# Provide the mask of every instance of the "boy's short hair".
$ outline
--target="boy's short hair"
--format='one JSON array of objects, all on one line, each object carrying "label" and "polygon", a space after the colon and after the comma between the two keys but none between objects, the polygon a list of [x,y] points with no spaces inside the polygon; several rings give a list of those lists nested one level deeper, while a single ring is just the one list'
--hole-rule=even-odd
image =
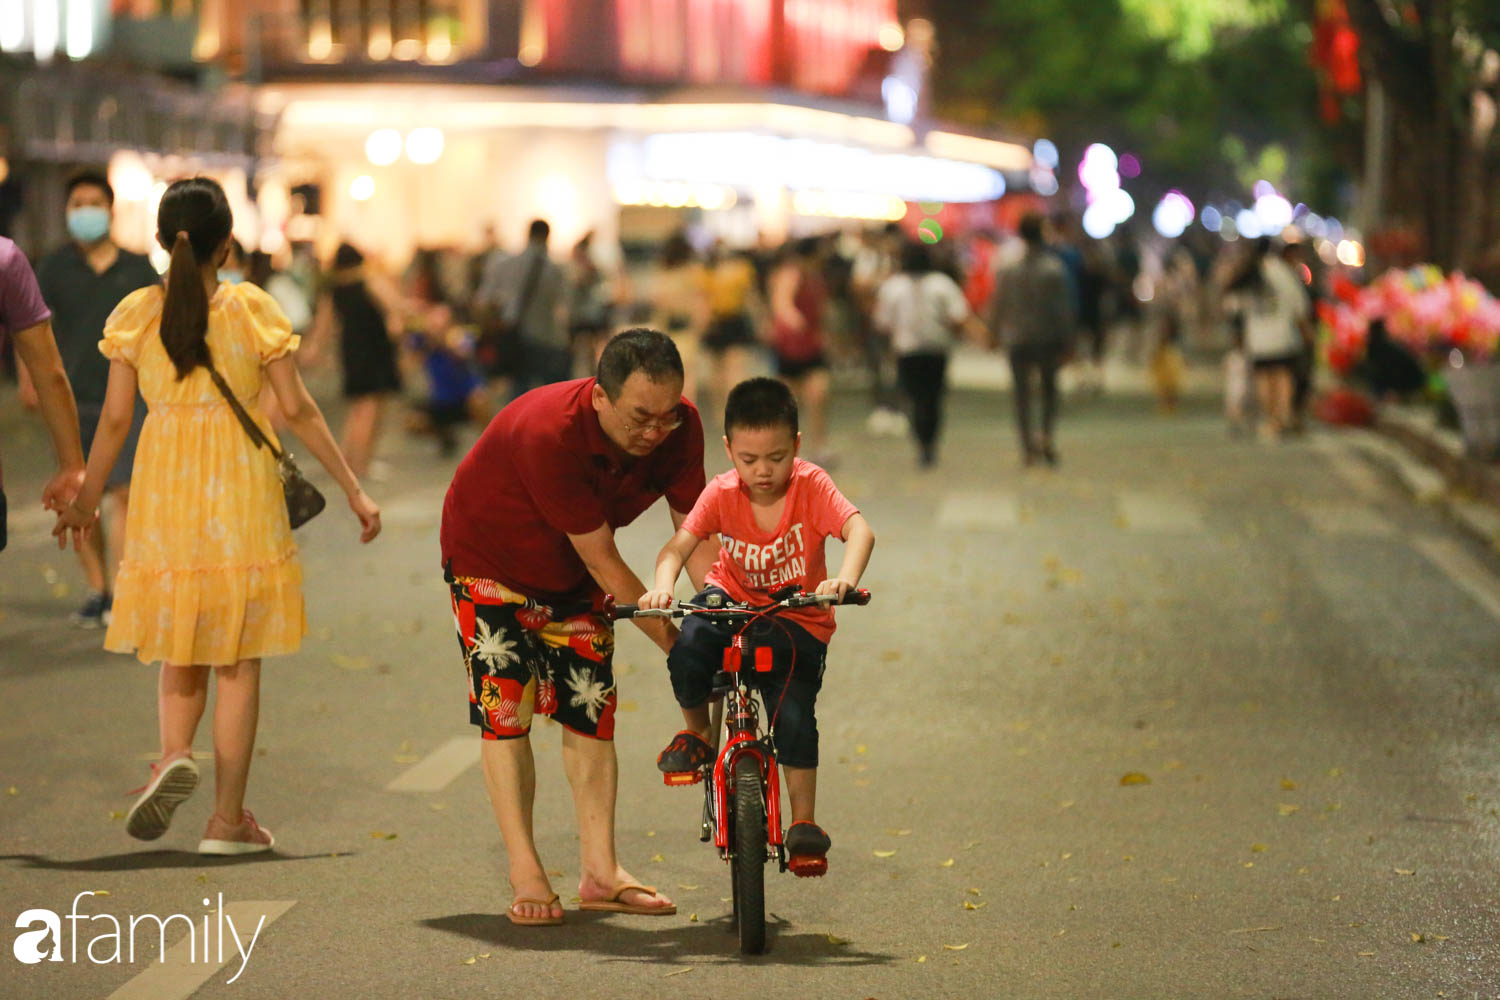
[{"label": "boy's short hair", "polygon": [[729,393],[726,399],[723,424],[727,438],[736,427],[747,428],[788,427],[794,436],[798,433],[798,410],[795,398],[784,382],[768,377],[757,377],[740,382]]},{"label": "boy's short hair", "polygon": [[680,355],[674,342],[666,334],[647,328],[634,328],[618,334],[609,341],[601,353],[596,372],[596,380],[611,401],[617,400],[625,383],[632,374],[639,372],[655,383],[684,378],[684,370]]}]

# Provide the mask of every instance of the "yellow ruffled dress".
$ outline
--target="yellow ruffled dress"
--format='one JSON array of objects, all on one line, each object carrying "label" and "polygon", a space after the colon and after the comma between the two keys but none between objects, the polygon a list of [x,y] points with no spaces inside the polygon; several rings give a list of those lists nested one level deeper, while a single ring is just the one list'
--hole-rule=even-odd
[{"label": "yellow ruffled dress", "polygon": [[[125,297],[107,320],[100,349],[107,357],[133,365],[147,410],[133,469],[126,541],[114,590],[112,617],[105,639],[105,649],[136,654],[142,662],[181,665],[216,665],[296,651],[306,630],[300,565],[274,460],[269,451],[255,446],[203,367],[180,381],[159,337],[164,292],[152,286]],[[277,437],[255,407],[267,363],[296,349],[300,340],[274,300],[257,286],[221,284],[210,301],[207,341],[215,367],[273,442]]]}]

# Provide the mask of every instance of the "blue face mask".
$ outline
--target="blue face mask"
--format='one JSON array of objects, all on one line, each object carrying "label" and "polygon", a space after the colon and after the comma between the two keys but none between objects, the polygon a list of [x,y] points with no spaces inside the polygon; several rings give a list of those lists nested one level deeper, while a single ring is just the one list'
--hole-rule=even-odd
[{"label": "blue face mask", "polygon": [[78,242],[88,244],[98,242],[109,234],[111,225],[111,213],[108,208],[96,206],[84,206],[68,211],[66,222],[69,233]]},{"label": "blue face mask", "polygon": [[220,269],[217,273],[217,277],[220,282],[232,284],[237,284],[243,282],[243,275],[241,271],[234,269]]}]

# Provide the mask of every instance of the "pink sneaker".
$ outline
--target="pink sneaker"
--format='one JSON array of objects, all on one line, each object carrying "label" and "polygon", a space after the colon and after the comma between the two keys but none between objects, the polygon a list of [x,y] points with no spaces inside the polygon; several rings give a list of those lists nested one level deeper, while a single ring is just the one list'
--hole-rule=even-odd
[{"label": "pink sneaker", "polygon": [[242,817],[238,825],[229,824],[216,813],[210,819],[198,849],[199,854],[231,856],[270,851],[275,842],[271,831],[259,825],[249,810],[242,810]]},{"label": "pink sneaker", "polygon": [[139,796],[127,814],[126,831],[132,837],[143,840],[156,840],[168,830],[174,810],[193,793],[199,781],[199,768],[190,756],[181,754],[152,765],[152,777],[148,784],[129,793]]}]

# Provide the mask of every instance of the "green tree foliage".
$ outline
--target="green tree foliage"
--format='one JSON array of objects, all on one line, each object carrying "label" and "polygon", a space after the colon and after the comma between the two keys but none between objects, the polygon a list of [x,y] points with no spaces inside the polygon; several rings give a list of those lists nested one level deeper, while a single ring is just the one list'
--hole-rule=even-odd
[{"label": "green tree foliage", "polygon": [[1197,196],[1230,197],[1247,195],[1240,175],[1261,160],[1283,158],[1293,191],[1309,190],[1329,174],[1329,136],[1318,126],[1316,81],[1307,53],[1312,34],[1304,18],[1275,0],[936,0],[934,14],[941,34],[936,79],[939,112],[977,122],[1004,122],[1022,131],[1052,136],[1068,157],[1077,157],[1085,143],[1098,140],[1136,153],[1146,167],[1143,183],[1184,188]]}]

